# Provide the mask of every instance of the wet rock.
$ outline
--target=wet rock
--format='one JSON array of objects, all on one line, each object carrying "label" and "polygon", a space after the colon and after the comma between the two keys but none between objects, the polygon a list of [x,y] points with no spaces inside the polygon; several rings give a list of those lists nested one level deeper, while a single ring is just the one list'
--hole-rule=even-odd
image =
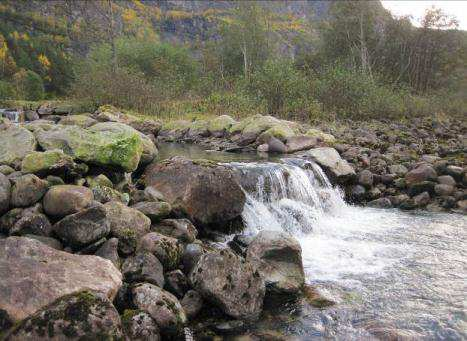
[{"label": "wet rock", "polygon": [[247,262],[232,252],[226,249],[203,254],[194,268],[190,276],[191,281],[195,290],[201,294],[203,298],[217,306],[226,314],[234,318],[243,319],[254,319],[258,317],[262,310],[265,288],[264,281],[259,273],[250,262]]},{"label": "wet rock", "polygon": [[192,319],[198,315],[203,306],[203,300],[201,296],[197,291],[193,290],[189,290],[182,299],[181,304],[185,312],[188,319]]},{"label": "wet rock", "polygon": [[426,164],[422,164],[410,171],[405,175],[405,179],[406,185],[410,187],[410,186],[415,184],[418,183],[426,181],[436,181],[437,177],[437,174],[435,170],[430,166]]},{"label": "wet rock", "polygon": [[139,309],[148,313],[153,318],[163,334],[175,335],[181,332],[183,327],[186,322],[186,315],[180,303],[175,296],[156,286],[148,283],[142,283],[144,284],[139,284],[132,288],[133,304]]},{"label": "wet rock", "polygon": [[132,283],[141,282],[147,282],[158,286],[162,288],[165,282],[164,277],[164,270],[162,265],[158,259],[155,256],[148,252],[138,252],[135,256],[131,256],[127,258],[124,262],[122,266],[122,273],[126,282]]},{"label": "wet rock", "polygon": [[111,261],[118,270],[120,267],[120,259],[118,253],[118,239],[116,238],[111,238],[105,242],[95,253],[95,255]]},{"label": "wet rock", "polygon": [[38,311],[33,314],[14,327],[12,331],[8,333],[6,340],[65,340],[72,339],[76,340],[87,339],[118,340],[122,338],[121,323],[118,313],[107,298],[89,291],[82,291],[74,294],[61,297],[54,302]]},{"label": "wet rock", "polygon": [[457,202],[457,207],[459,211],[463,213],[467,213],[467,200],[461,200]]},{"label": "wet rock", "polygon": [[36,137],[40,146],[45,150],[60,149],[75,159],[106,167],[110,167],[129,172],[133,171],[138,167],[143,150],[143,143],[138,132],[121,131],[117,132],[111,131],[92,131],[75,126],[58,126],[48,130],[39,130],[35,132]]},{"label": "wet rock", "polygon": [[393,206],[390,199],[385,197],[381,198],[380,198],[370,201],[367,205],[367,206],[375,208],[390,208]]},{"label": "wet rock", "polygon": [[305,285],[303,290],[304,296],[304,297],[309,304],[316,308],[323,308],[331,306],[335,304],[335,302],[325,297],[321,294],[314,288],[309,285]]},{"label": "wet rock", "polygon": [[155,255],[159,260],[162,264],[165,270],[168,271],[178,268],[177,267],[180,262],[183,252],[183,248],[177,239],[160,234],[155,232],[152,232],[147,234],[141,238],[138,247],[138,251],[146,251],[151,253]]},{"label": "wet rock", "polygon": [[10,166],[14,168],[19,166],[23,158],[29,153],[36,149],[36,141],[33,134],[29,131],[27,129],[15,126],[11,126],[6,129],[0,129],[0,164]]},{"label": "wet rock", "polygon": [[125,310],[122,319],[124,333],[129,340],[140,341],[157,341],[161,340],[158,327],[156,323],[149,314],[143,311],[137,310]]},{"label": "wet rock", "polygon": [[132,254],[135,250],[138,242],[144,235],[150,231],[151,220],[139,211],[117,202],[108,202],[103,206],[106,208],[110,225],[111,234],[119,240],[118,246],[121,253],[125,255]]},{"label": "wet rock", "polygon": [[66,244],[75,249],[79,249],[104,237],[110,232],[110,224],[107,218],[107,210],[101,205],[97,205],[81,211],[77,213],[67,216],[55,224],[53,228],[54,233]]},{"label": "wet rock", "polygon": [[263,278],[264,278],[267,290],[275,294],[298,295],[301,291],[305,282],[302,258],[301,247],[297,240],[291,236],[285,233],[272,231],[261,231],[255,238],[248,247],[246,259],[256,267]]},{"label": "wet rock", "polygon": [[217,333],[223,335],[229,335],[236,334],[240,333],[245,330],[246,327],[244,322],[240,320],[230,320],[232,321],[227,321],[215,324],[212,329]]},{"label": "wet rock", "polygon": [[61,150],[57,149],[58,150],[50,150],[43,152],[32,152],[26,155],[23,159],[21,165],[21,169],[23,173],[32,173],[40,175],[53,174],[63,174],[73,170],[76,166],[71,156],[67,155]]},{"label": "wet rock", "polygon": [[201,160],[191,160],[181,157],[174,157],[169,160],[148,166],[145,172],[145,181],[148,186],[152,186],[162,193],[175,211],[187,216],[193,221],[202,225],[210,224],[214,226],[221,227],[230,221],[240,216],[245,202],[245,196],[239,185],[235,182],[233,172],[226,167],[209,161]]},{"label": "wet rock", "polygon": [[169,216],[172,209],[171,205],[165,202],[143,201],[135,204],[131,207],[141,212],[145,215],[150,218],[153,223],[155,223]]},{"label": "wet rock", "polygon": [[182,261],[183,267],[185,274],[189,274],[195,266],[200,258],[205,252],[202,245],[201,245],[197,243],[193,243],[186,245],[186,246],[182,256]]},{"label": "wet rock", "polygon": [[174,295],[178,298],[181,299],[188,290],[189,288],[188,280],[187,279],[183,272],[177,269],[173,271],[166,273],[166,280],[165,289]]},{"label": "wet rock", "polygon": [[0,216],[8,210],[10,204],[11,188],[11,184],[7,177],[3,174],[0,173]]},{"label": "wet rock", "polygon": [[175,238],[185,243],[192,243],[196,238],[198,233],[194,225],[187,219],[164,219],[154,226],[152,226],[152,230],[159,233]]},{"label": "wet rock", "polygon": [[424,192],[422,193],[417,195],[413,197],[414,204],[418,207],[423,207],[427,205],[430,201],[430,196],[428,192]]},{"label": "wet rock", "polygon": [[371,171],[367,170],[362,170],[358,175],[358,183],[368,189],[372,187],[373,183],[373,175]]},{"label": "wet rock", "polygon": [[268,147],[268,152],[273,153],[280,153],[282,154],[287,152],[287,148],[285,144],[280,140],[273,136],[271,137],[270,137],[267,143]]},{"label": "wet rock", "polygon": [[13,184],[11,191],[11,200],[10,205],[13,207],[25,207],[33,205],[37,202],[43,197],[46,192],[48,188],[48,182],[39,178],[32,174],[28,174],[16,178],[12,180]]},{"label": "wet rock", "polygon": [[10,237],[0,241],[0,297],[0,310],[4,309],[14,321],[22,320],[48,304],[65,295],[86,289],[94,290],[103,294],[112,300],[121,285],[121,274],[110,261],[94,256],[75,255],[53,249],[36,240],[22,237]]},{"label": "wet rock", "polygon": [[293,153],[299,151],[306,150],[310,149],[314,147],[318,144],[318,140],[316,137],[302,136],[304,135],[300,136],[292,136],[287,138],[286,143],[287,152],[289,153]]},{"label": "wet rock", "polygon": [[88,188],[83,186],[67,185],[58,185],[50,188],[45,195],[43,199],[43,206],[46,214],[57,217],[64,217],[64,216],[76,213],[90,206],[94,199],[93,192]]},{"label": "wet rock", "polygon": [[344,183],[352,180],[355,176],[355,172],[346,160],[342,159],[338,153],[334,148],[323,147],[311,149],[304,154],[310,158],[317,163],[323,168],[330,178],[340,183]]},{"label": "wet rock", "polygon": [[257,151],[260,153],[267,153],[269,151],[269,147],[267,143],[263,143],[265,144],[261,144],[257,147]]},{"label": "wet rock", "polygon": [[45,215],[40,213],[25,215],[17,221],[15,223],[8,233],[11,235],[23,235],[30,234],[43,236],[47,237],[51,235],[52,231],[52,226],[48,219]]}]

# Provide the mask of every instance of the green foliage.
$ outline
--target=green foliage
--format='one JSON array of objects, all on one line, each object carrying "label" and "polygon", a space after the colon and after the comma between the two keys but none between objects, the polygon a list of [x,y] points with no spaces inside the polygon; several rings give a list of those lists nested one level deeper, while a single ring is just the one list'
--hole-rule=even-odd
[{"label": "green foliage", "polygon": [[0,100],[4,100],[13,98],[14,96],[14,87],[8,82],[0,80]]},{"label": "green foliage", "polygon": [[16,73],[13,77],[16,89],[16,94],[17,98],[23,99],[31,101],[35,101],[43,99],[45,94],[43,82],[41,78],[38,74],[31,70],[25,70],[23,69]]},{"label": "green foliage", "polygon": [[395,117],[404,114],[404,106],[402,102],[402,93],[395,92],[389,87],[377,82],[373,78],[366,74],[337,64],[337,65],[326,68],[324,72],[318,75],[315,83],[314,92],[316,97],[323,105],[325,110],[337,114],[338,116],[362,118],[369,117]]}]

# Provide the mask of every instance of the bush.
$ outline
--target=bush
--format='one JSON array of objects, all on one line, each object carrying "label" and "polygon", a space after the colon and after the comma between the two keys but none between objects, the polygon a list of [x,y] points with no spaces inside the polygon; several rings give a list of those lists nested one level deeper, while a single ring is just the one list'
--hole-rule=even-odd
[{"label": "bush", "polygon": [[16,73],[13,77],[14,82],[16,89],[16,94],[17,98],[26,100],[35,101],[43,99],[45,94],[44,85],[42,80],[40,76],[36,73],[34,71],[22,69]]},{"label": "bush", "polygon": [[324,110],[335,113],[339,116],[357,118],[396,117],[404,114],[405,109],[404,97],[408,95],[405,91],[396,91],[372,78],[366,74],[356,70],[346,68],[340,65],[335,65],[327,68],[321,73],[317,75],[314,85],[314,96],[324,105]]},{"label": "bush", "polygon": [[0,80],[0,100],[10,99],[14,97],[14,87],[9,83],[5,81]]},{"label": "bush", "polygon": [[158,93],[154,87],[146,81],[143,75],[135,71],[123,68],[119,68],[114,72],[106,68],[102,68],[94,70],[89,68],[88,72],[80,72],[71,90],[72,96],[78,100],[81,100],[95,106],[99,106],[105,104],[111,104],[115,106],[139,111],[147,113],[152,111],[159,98]]}]

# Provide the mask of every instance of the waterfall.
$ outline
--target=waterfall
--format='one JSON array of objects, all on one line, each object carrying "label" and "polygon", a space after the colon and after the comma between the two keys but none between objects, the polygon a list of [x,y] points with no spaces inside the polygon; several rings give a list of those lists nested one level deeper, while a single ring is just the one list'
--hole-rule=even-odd
[{"label": "waterfall", "polygon": [[331,184],[320,167],[311,161],[295,158],[287,158],[278,163],[269,162],[247,163],[228,163],[234,169],[238,180],[246,195],[246,201],[242,215],[245,228],[244,235],[255,235],[261,230],[269,230],[284,231],[296,237],[302,246],[302,254],[307,280],[334,280],[364,273],[379,273],[384,268],[392,263],[399,253],[393,244],[376,241],[372,236],[398,224],[393,212],[352,206],[345,203],[341,190]]},{"label": "waterfall", "polygon": [[246,234],[254,234],[263,229],[284,231],[297,236],[309,234],[317,226],[317,222],[325,215],[331,215],[346,206],[341,191],[337,188],[332,186],[322,170],[317,164],[301,159],[289,158],[280,163],[233,163],[229,164],[237,171],[238,179],[246,194],[246,202],[242,216],[246,229]]}]

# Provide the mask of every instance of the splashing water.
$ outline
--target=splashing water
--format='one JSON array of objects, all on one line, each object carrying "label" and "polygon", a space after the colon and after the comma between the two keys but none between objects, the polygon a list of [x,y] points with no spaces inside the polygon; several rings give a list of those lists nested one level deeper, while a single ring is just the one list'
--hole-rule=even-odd
[{"label": "splashing water", "polygon": [[[348,316],[339,316],[340,321],[333,332],[325,335],[339,338],[339,329],[344,339],[361,339],[361,332],[343,325],[353,325],[357,316],[363,321],[367,319],[387,323],[416,337],[460,339],[465,338],[466,314],[465,304],[467,257],[465,246],[467,224],[464,217],[452,214],[408,213],[397,210],[386,210],[357,207],[346,204],[339,189],[331,185],[319,166],[311,162],[298,159],[283,159],[281,163],[231,163],[246,194],[247,199],[242,216],[246,229],[245,233],[253,235],[262,230],[285,231],[295,236],[301,243],[303,262],[308,282],[330,291],[336,286],[358,298],[359,303],[354,312]],[[308,315],[303,323],[306,327],[300,333],[318,335],[310,332],[312,318]]]}]

